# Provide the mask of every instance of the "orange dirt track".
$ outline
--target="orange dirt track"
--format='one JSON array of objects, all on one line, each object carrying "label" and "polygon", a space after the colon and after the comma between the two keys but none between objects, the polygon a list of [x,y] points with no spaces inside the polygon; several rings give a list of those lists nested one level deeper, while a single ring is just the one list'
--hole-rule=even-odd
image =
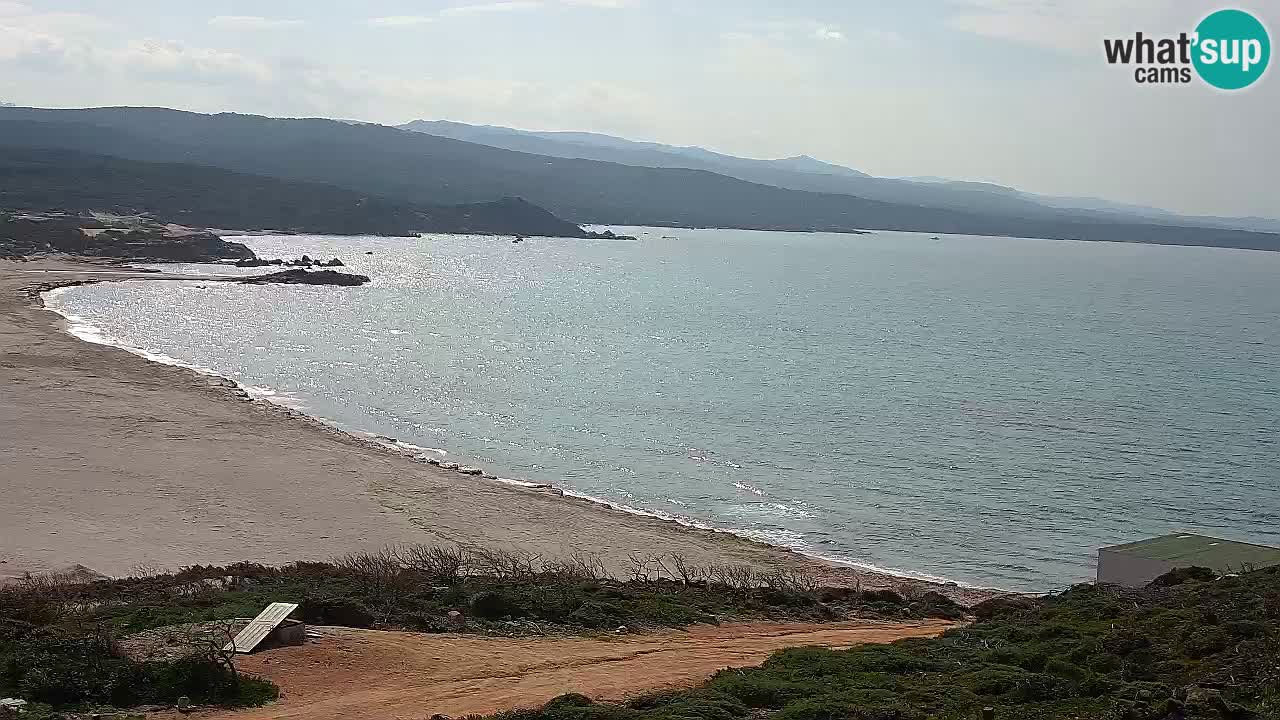
[{"label": "orange dirt track", "polygon": [[937,635],[953,624],[942,621],[891,623],[856,621],[818,625],[777,623],[698,626],[688,630],[589,638],[544,637],[502,638],[467,635],[441,635],[317,628],[323,637],[308,639],[308,644],[241,657],[241,670],[268,678],[281,687],[281,701],[263,708],[234,712],[200,712],[196,716],[234,720],[281,718],[368,720],[424,720],[437,713],[457,717],[539,705],[561,693],[578,692],[600,700],[621,700],[657,689],[694,686],[721,668],[756,665],[780,648],[810,645],[841,647]]}]

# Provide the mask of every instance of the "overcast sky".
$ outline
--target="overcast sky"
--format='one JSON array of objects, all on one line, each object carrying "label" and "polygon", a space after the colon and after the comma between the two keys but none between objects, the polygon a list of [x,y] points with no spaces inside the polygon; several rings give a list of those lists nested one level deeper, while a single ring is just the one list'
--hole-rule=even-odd
[{"label": "overcast sky", "polygon": [[[1139,86],[1128,69],[1105,65],[1101,38],[1191,31],[1202,16],[1223,6],[1191,0],[956,0],[877,2],[857,0],[513,0],[487,3],[462,0],[203,0],[0,0],[0,101],[39,106],[156,105],[194,110],[360,119],[391,124],[422,117],[550,130],[588,130],[757,157],[807,154],[883,176],[927,175],[996,182],[1042,193],[1095,196],[1195,213],[1280,216],[1280,135],[1280,69],[1273,66],[1253,88],[1229,94],[1203,85]],[[1251,11],[1273,30],[1280,27],[1280,2],[1231,4]]]}]

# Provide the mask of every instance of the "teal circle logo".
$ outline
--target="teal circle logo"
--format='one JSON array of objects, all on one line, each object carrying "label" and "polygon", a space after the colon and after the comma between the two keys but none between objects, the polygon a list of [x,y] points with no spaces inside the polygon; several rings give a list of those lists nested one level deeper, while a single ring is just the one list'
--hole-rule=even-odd
[{"label": "teal circle logo", "polygon": [[1197,72],[1204,81],[1217,88],[1225,90],[1241,89],[1254,83],[1265,72],[1270,56],[1270,38],[1263,24],[1251,14],[1237,9],[1223,9],[1208,15],[1197,26],[1193,63]]}]

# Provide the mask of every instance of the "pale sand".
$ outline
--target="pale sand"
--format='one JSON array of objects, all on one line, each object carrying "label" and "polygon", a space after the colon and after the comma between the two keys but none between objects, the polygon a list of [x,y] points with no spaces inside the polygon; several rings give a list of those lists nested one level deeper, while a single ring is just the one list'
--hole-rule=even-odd
[{"label": "pale sand", "polygon": [[[119,349],[84,342],[64,332],[65,321],[42,307],[37,292],[59,284],[118,278],[99,265],[50,260],[25,262],[0,261],[0,578],[80,564],[114,577],[142,569],[247,561],[275,564],[334,556],[399,543],[453,541],[527,550],[553,556],[579,552],[598,554],[617,572],[631,553],[681,552],[694,561],[795,568],[818,572],[831,583],[900,586],[902,578],[840,567],[722,533],[702,531],[597,505],[437,469],[267,402],[246,400],[229,381],[148,361]],[[941,588],[964,603],[989,596],[988,592]],[[119,279],[161,277],[124,270]]]}]

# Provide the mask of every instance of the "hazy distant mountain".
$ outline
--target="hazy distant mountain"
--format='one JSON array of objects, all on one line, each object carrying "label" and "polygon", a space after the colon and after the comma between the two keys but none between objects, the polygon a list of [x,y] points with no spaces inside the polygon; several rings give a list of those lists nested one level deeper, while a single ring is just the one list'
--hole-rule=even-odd
[{"label": "hazy distant mountain", "polygon": [[1280,221],[1257,218],[1187,217],[1161,209],[1090,198],[1044,196],[993,183],[957,180],[930,176],[899,178],[880,178],[843,166],[827,163],[805,155],[777,160],[759,160],[735,157],[695,147],[679,147],[588,132],[545,132],[444,121],[414,120],[400,128],[518,151],[567,158],[583,158],[647,167],[677,167],[703,169],[749,181],[790,189],[851,195],[878,201],[1059,221],[1154,222],[1205,227],[1226,227],[1271,232],[1280,231]]},{"label": "hazy distant mountain", "polygon": [[825,162],[807,155],[801,155],[772,161],[770,162],[781,169],[791,170],[799,172],[837,175],[849,177],[870,178],[868,174],[846,167]]},{"label": "hazy distant mountain", "polygon": [[457,122],[416,120],[399,127],[418,132],[518,151],[564,158],[580,158],[647,167],[703,169],[748,181],[793,190],[850,195],[870,200],[973,212],[1063,220],[1081,219],[1068,210],[1039,204],[1009,189],[995,192],[983,183],[921,183],[903,180],[873,177],[859,171],[803,156],[779,160],[762,160],[734,157],[695,147],[678,147],[593,133],[527,131],[495,126],[475,126]]},{"label": "hazy distant mountain", "polygon": [[1051,196],[1022,191],[1012,187],[977,181],[964,181],[934,176],[910,176],[896,179],[913,182],[958,187],[982,189],[992,192],[1020,196],[1035,202],[1052,207],[1098,211],[1112,213],[1126,213],[1151,218],[1158,217],[1171,218],[1178,217],[1177,213],[1159,208],[1135,204],[1117,202],[1091,197]]},{"label": "hazy distant mountain", "polygon": [[[1034,217],[885,202],[839,193],[802,191],[755,183],[701,169],[650,167],[526,153],[378,125],[355,125],[324,119],[281,119],[235,114],[208,115],[153,108],[105,108],[77,110],[0,109],[0,146],[73,150],[148,162],[200,165],[297,182],[321,183],[417,207],[489,202],[516,196],[574,223],[839,231],[870,229],[1147,242],[1280,249],[1280,235],[1111,221],[1083,220],[1061,211],[1061,217]],[[852,181],[860,178],[770,169],[800,177]]]},{"label": "hazy distant mountain", "polygon": [[[854,177],[870,177],[856,170],[826,163],[804,156],[773,160],[763,160],[735,157],[696,147],[685,147],[638,141],[603,134],[584,132],[550,132],[528,131],[496,126],[476,125],[446,121],[417,120],[400,126],[408,130],[514,150],[558,157],[590,159],[649,167],[704,169],[720,172],[738,170],[758,175],[773,170],[788,172],[821,173]],[[740,178],[758,181],[758,177]]]}]

